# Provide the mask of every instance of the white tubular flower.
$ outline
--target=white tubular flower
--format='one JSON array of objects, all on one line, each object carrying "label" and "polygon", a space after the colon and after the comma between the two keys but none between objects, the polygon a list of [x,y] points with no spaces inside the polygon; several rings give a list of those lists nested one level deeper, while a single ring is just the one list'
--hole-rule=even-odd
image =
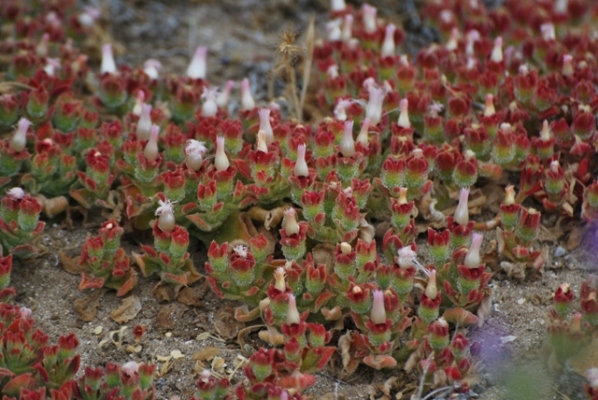
[{"label": "white tubular flower", "polygon": [[275,285],[274,283],[275,288],[282,292],[286,292],[285,271],[283,267],[279,267],[274,271]]},{"label": "white tubular flower", "polygon": [[415,267],[421,271],[426,275],[429,275],[429,271],[425,269],[423,265],[417,260],[417,255],[415,251],[409,246],[405,246],[398,250],[398,254],[397,263],[400,268],[404,268]]},{"label": "white tubular flower", "polygon": [[18,123],[15,132],[12,137],[9,144],[11,149],[16,152],[20,152],[26,149],[26,143],[27,137],[26,139],[27,132],[32,123],[25,118],[21,118]]},{"label": "white tubular flower", "polygon": [[137,124],[136,131],[137,139],[145,141],[150,139],[150,133],[152,125],[151,115],[152,107],[150,104],[143,104],[141,107],[141,114],[139,120]]},{"label": "white tubular flower", "polygon": [[294,168],[294,175],[297,177],[309,177],[309,169],[305,159],[306,153],[306,144],[299,144],[297,148],[297,159]]},{"label": "white tubular flower", "polygon": [[299,311],[298,311],[296,303],[296,299],[294,295],[290,294],[288,298],[288,307],[286,319],[286,323],[287,325],[298,324],[301,322],[300,317]]},{"label": "white tubular flower", "polygon": [[568,77],[573,75],[574,73],[573,58],[570,54],[566,54],[563,56],[563,60],[562,75]]},{"label": "white tubular flower", "polygon": [[431,269],[429,273],[428,279],[428,283],[425,290],[426,297],[430,299],[436,299],[436,298],[438,294],[437,286],[436,277],[437,274],[435,269]]},{"label": "white tubular flower", "polygon": [[460,34],[459,30],[455,26],[451,31],[450,37],[449,38],[445,46],[445,47],[448,51],[452,51],[457,50],[458,46],[458,42],[460,38]]},{"label": "white tubular flower", "polygon": [[408,101],[405,97],[404,99],[400,100],[399,106],[400,110],[400,114],[397,123],[399,127],[406,128],[410,128],[411,124],[409,118],[408,109],[409,111],[409,105]]},{"label": "white tubular flower", "polygon": [[216,152],[214,162],[215,167],[218,172],[222,171],[227,170],[230,165],[230,163],[225,153],[224,141],[225,141],[224,137],[218,135],[216,142]]},{"label": "white tubular flower", "polygon": [[540,29],[542,36],[545,41],[552,41],[556,39],[555,28],[554,24],[550,23],[546,23],[542,25],[541,24]]},{"label": "white tubular flower", "polygon": [[463,226],[467,225],[469,221],[468,206],[468,199],[470,188],[462,188],[460,191],[459,202],[454,214],[454,221],[458,223],[459,225]]},{"label": "white tubular flower", "polygon": [[271,145],[275,141],[272,127],[270,121],[270,114],[271,110],[266,108],[258,110],[259,120],[259,131],[263,131],[265,135],[266,143]]},{"label": "white tubular flower", "polygon": [[202,105],[202,116],[207,117],[212,117],[216,115],[218,111],[218,106],[216,101],[217,93],[217,88],[215,87],[208,88],[204,87],[201,97],[204,101]]},{"label": "white tubular flower", "polygon": [[266,135],[264,131],[263,130],[259,130],[257,134],[256,141],[256,150],[267,154],[268,150],[266,139]]},{"label": "white tubular flower", "polygon": [[251,91],[250,82],[248,78],[244,78],[241,83],[241,110],[246,111],[250,110],[255,108],[255,102],[252,95]]},{"label": "white tubular flower", "polygon": [[7,191],[7,195],[10,199],[15,200],[21,200],[25,195],[25,193],[23,189],[19,187],[14,187]]},{"label": "white tubular flower", "polygon": [[247,246],[240,244],[241,245],[236,245],[233,249],[234,252],[240,257],[245,259],[247,258],[249,254],[249,250]]},{"label": "white tubular flower", "polygon": [[61,68],[60,59],[58,58],[47,58],[46,61],[46,65],[44,66],[44,70],[50,77],[54,77],[55,75],[56,70],[60,69]]},{"label": "white tubular flower", "polygon": [[495,39],[493,48],[490,59],[494,62],[499,63],[503,61],[503,52],[502,48],[503,44],[503,40],[500,36]]},{"label": "white tubular flower", "polygon": [[116,63],[115,62],[112,49],[112,44],[108,43],[102,46],[102,50],[101,73],[102,74],[106,73],[113,74],[117,73]]},{"label": "white tubular flower", "polygon": [[480,35],[479,31],[475,30],[471,30],[466,33],[466,56],[471,57],[475,56],[475,52],[474,47],[475,42],[480,40],[481,35]]},{"label": "white tubular flower", "polygon": [[355,144],[352,131],[353,125],[353,121],[346,121],[345,123],[344,132],[339,145],[341,154],[345,157],[352,157],[355,153]]},{"label": "white tubular flower", "polygon": [[381,52],[381,57],[387,57],[391,56],[395,54],[395,46],[394,35],[397,27],[393,24],[388,24],[385,29],[385,37],[382,45]]},{"label": "white tubular flower", "polygon": [[198,141],[194,139],[191,139],[186,141],[185,156],[185,163],[188,168],[192,170],[197,171],[201,168],[203,161],[203,157],[207,150],[204,142]]},{"label": "white tubular flower", "polygon": [[483,235],[478,233],[473,233],[472,239],[471,246],[468,251],[464,261],[464,265],[469,268],[476,268],[480,267],[481,263],[480,251],[483,240]]},{"label": "white tubular flower", "polygon": [[356,142],[360,143],[365,147],[369,145],[369,138],[368,134],[369,132],[369,128],[371,123],[370,119],[366,117],[362,122],[361,128],[359,133],[356,139]]},{"label": "white tubular flower", "polygon": [[87,6],[83,8],[83,13],[79,14],[78,19],[80,24],[86,27],[90,27],[95,24],[96,21],[100,18],[101,14],[101,8]]},{"label": "white tubular flower", "polygon": [[333,20],[328,22],[326,25],[326,29],[328,33],[327,36],[328,41],[334,42],[335,41],[340,41],[342,37],[342,33],[341,28],[342,20],[339,18]]},{"label": "white tubular flower", "polygon": [[224,108],[228,105],[229,100],[231,91],[234,86],[235,82],[231,80],[228,80],[225,85],[223,90],[219,93],[216,99],[216,102],[219,107]]},{"label": "white tubular flower", "polygon": [[377,125],[381,121],[383,112],[383,102],[385,98],[386,94],[386,90],[382,87],[374,85],[370,85],[368,89],[369,89],[369,98],[366,109],[366,118],[369,118],[372,125]]},{"label": "white tubular flower", "polygon": [[542,129],[540,133],[540,137],[542,141],[548,141],[550,140],[552,136],[552,132],[550,128],[549,124],[547,120],[544,120],[543,123]]},{"label": "white tubular flower", "polygon": [[368,4],[364,4],[362,8],[363,16],[363,20],[364,28],[367,33],[374,33],[377,28],[377,22],[376,18],[377,10],[376,8]]},{"label": "white tubular flower", "polygon": [[282,228],[287,236],[295,235],[299,233],[300,229],[299,225],[297,221],[297,215],[296,210],[292,207],[288,207],[284,212],[282,224]]},{"label": "white tubular flower", "polygon": [[382,290],[373,290],[373,301],[370,316],[370,321],[374,324],[385,324],[387,319],[384,303],[384,294]]},{"label": "white tubular flower", "polygon": [[327,69],[326,74],[328,79],[334,79],[338,78],[339,74],[339,66],[335,64],[333,64]]},{"label": "white tubular flower", "polygon": [[485,117],[489,117],[493,116],[496,112],[495,107],[493,103],[493,95],[491,94],[486,94],[485,99],[485,104],[483,114]]},{"label": "white tubular flower", "polygon": [[332,12],[340,12],[345,10],[347,6],[345,2],[345,0],[331,0],[331,5],[330,3],[331,8],[330,8]]},{"label": "white tubular flower", "polygon": [[154,59],[149,59],[144,62],[143,71],[150,79],[151,80],[155,80],[159,79],[159,72],[162,68],[162,64],[158,60]]},{"label": "white tubular flower", "polygon": [[129,361],[121,366],[121,371],[125,374],[129,376],[134,376],[139,373],[138,372],[138,364],[134,361]]},{"label": "white tubular flower", "polygon": [[159,152],[158,145],[158,138],[160,129],[157,125],[153,124],[150,129],[150,136],[144,149],[144,156],[149,160],[155,160],[158,156]]},{"label": "white tubular flower", "polygon": [[207,63],[207,48],[203,46],[200,46],[196,48],[193,58],[186,71],[186,75],[190,78],[195,79],[206,79]]},{"label": "white tubular flower", "polygon": [[348,42],[352,37],[352,27],[353,21],[354,19],[352,15],[348,14],[344,16],[342,28],[341,39],[344,42]]},{"label": "white tubular flower", "polygon": [[135,102],[134,106],[132,110],[132,114],[137,116],[141,116],[142,111],[142,107],[144,103],[145,97],[143,90],[139,90],[135,98]]},{"label": "white tubular flower", "polygon": [[170,200],[166,199],[165,201],[159,200],[159,207],[156,209],[155,214],[158,218],[158,226],[162,231],[167,232],[171,232],[175,227],[176,223],[174,215],[173,205]]}]

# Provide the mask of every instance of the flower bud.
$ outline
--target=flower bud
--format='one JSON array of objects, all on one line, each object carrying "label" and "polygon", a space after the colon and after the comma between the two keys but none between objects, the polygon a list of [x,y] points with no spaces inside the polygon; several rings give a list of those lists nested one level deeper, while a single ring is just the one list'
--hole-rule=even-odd
[{"label": "flower bud", "polygon": [[144,62],[143,69],[143,71],[150,79],[154,81],[159,79],[159,72],[162,67],[162,64],[157,60],[153,59],[149,59]]},{"label": "flower bud", "polygon": [[545,23],[540,26],[540,30],[542,35],[543,40],[548,41],[552,41],[556,39],[555,28],[554,24],[550,23]]},{"label": "flower bud", "polygon": [[382,290],[375,290],[373,293],[373,302],[370,317],[370,321],[375,324],[382,324],[386,323],[387,318],[385,309],[384,300],[384,294]]},{"label": "flower bud", "polygon": [[502,48],[503,42],[503,40],[500,36],[496,38],[494,42],[494,46],[490,57],[490,60],[496,63],[501,63],[503,60],[503,52]]},{"label": "flower bud", "polygon": [[399,105],[400,109],[400,114],[397,123],[399,127],[404,128],[409,128],[411,127],[411,123],[409,119],[409,115],[408,113],[409,109],[409,105],[408,100],[405,98],[401,100]]},{"label": "flower bud", "polygon": [[275,141],[272,127],[270,121],[270,109],[265,108],[258,111],[259,117],[259,131],[263,131],[265,135],[266,143],[271,145]]},{"label": "flower bud", "polygon": [[345,10],[347,6],[345,2],[345,0],[331,0],[331,10],[333,13],[336,12],[340,12]]},{"label": "flower bud", "polygon": [[365,32],[370,33],[374,33],[377,29],[377,22],[376,18],[377,10],[376,8],[368,4],[364,4],[362,8],[363,14],[363,23]]},{"label": "flower bud", "polygon": [[17,128],[10,141],[10,148],[16,152],[22,152],[26,147],[26,135],[28,130],[31,125],[31,122],[25,118],[21,118],[18,123]]},{"label": "flower bud", "polygon": [[476,268],[480,267],[481,263],[480,251],[483,240],[483,235],[478,233],[474,233],[472,239],[471,245],[468,251],[463,264],[469,268]]},{"label": "flower bud", "polygon": [[309,177],[309,169],[305,159],[306,151],[306,144],[299,144],[297,148],[297,159],[294,168],[294,175],[297,177]]},{"label": "flower bud", "polygon": [[[370,118],[366,117],[362,122],[361,128],[359,133],[356,139],[356,142],[361,144],[362,146],[367,147],[369,144],[369,135],[368,137],[370,124],[371,123]],[[368,105],[369,107],[369,102]]]},{"label": "flower bud", "polygon": [[460,225],[463,226],[467,225],[469,221],[468,206],[468,199],[470,188],[462,188],[460,191],[459,202],[454,214],[454,221]]},{"label": "flower bud", "polygon": [[344,132],[339,146],[340,148],[340,153],[345,157],[352,157],[355,153],[355,144],[352,131],[353,127],[353,121],[345,121]]},{"label": "flower bud", "polygon": [[429,299],[436,299],[438,292],[436,280],[436,270],[431,270],[428,279],[428,283],[425,290],[425,294],[428,298]]},{"label": "flower bud", "polygon": [[346,14],[343,19],[342,30],[341,35],[341,39],[343,42],[347,42],[351,40],[352,38],[352,32],[353,16],[350,14]]},{"label": "flower bud", "polygon": [[568,77],[573,76],[574,72],[575,72],[573,64],[573,58],[570,54],[567,54],[563,55],[563,60],[562,75],[566,77]]},{"label": "flower bud", "polygon": [[295,296],[291,293],[288,297],[288,303],[289,305],[287,313],[286,322],[287,325],[295,324],[299,324],[301,321],[299,312],[297,308]]},{"label": "flower bud", "polygon": [[217,88],[213,87],[212,88],[204,87],[201,97],[204,101],[202,105],[201,115],[205,117],[211,117],[216,116],[218,110],[218,106],[216,102]]},{"label": "flower bud", "polygon": [[485,104],[483,114],[485,117],[489,117],[494,115],[496,113],[495,108],[493,102],[493,95],[491,94],[486,94],[485,99]]},{"label": "flower bud", "polygon": [[150,137],[150,133],[152,125],[151,115],[152,107],[150,104],[143,104],[141,107],[141,113],[138,123],[137,121],[136,133],[138,140],[147,141]]},{"label": "flower bud", "polygon": [[274,287],[281,292],[286,292],[285,271],[284,267],[279,267],[274,271],[274,275],[275,281]]},{"label": "flower bud", "polygon": [[186,74],[189,78],[196,79],[205,79],[207,66],[206,64],[207,48],[203,46],[196,47],[196,49],[193,57],[190,64],[186,70]]},{"label": "flower bud", "polygon": [[117,73],[117,70],[112,50],[112,46],[110,43],[103,45],[102,50],[101,74],[109,73],[107,74],[113,74]]},{"label": "flower bud", "polygon": [[148,141],[144,149],[144,155],[146,159],[151,160],[156,160],[159,154],[158,144],[159,128],[157,125],[153,124],[150,129],[150,136]]},{"label": "flower bud", "polygon": [[224,137],[218,135],[216,142],[216,152],[214,161],[214,165],[217,171],[223,171],[229,169],[230,163],[225,153],[224,146]]},{"label": "flower bud", "polygon": [[299,227],[296,216],[297,215],[295,209],[292,207],[285,209],[282,224],[282,228],[284,229],[286,236],[291,236],[299,233],[300,228]]},{"label": "flower bud", "polygon": [[159,200],[159,207],[155,210],[155,215],[159,217],[158,220],[158,226],[162,231],[166,232],[170,232],[174,229],[176,224],[175,220],[173,207],[171,202],[168,199],[164,201]]},{"label": "flower bud", "polygon": [[216,102],[219,107],[223,108],[227,106],[230,97],[230,93],[232,89],[234,86],[235,82],[231,80],[228,80],[225,85],[223,90],[219,93],[216,99]]},{"label": "flower bud", "polygon": [[385,29],[385,37],[382,45],[381,52],[381,57],[389,57],[395,55],[395,46],[394,35],[397,27],[393,24],[388,24]]},{"label": "flower bud", "polygon": [[252,96],[249,78],[244,78],[241,83],[241,96],[242,94],[241,103],[241,111],[247,111],[255,108],[255,102]]}]

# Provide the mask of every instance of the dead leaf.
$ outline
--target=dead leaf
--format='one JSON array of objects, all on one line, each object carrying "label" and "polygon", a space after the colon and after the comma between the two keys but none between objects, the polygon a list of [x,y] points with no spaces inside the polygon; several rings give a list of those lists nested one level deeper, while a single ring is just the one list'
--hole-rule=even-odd
[{"label": "dead leaf", "polygon": [[166,330],[170,330],[174,328],[174,324],[172,316],[175,314],[176,304],[169,304],[160,308],[156,316],[156,322],[160,328]]},{"label": "dead leaf", "polygon": [[237,337],[240,330],[244,328],[245,324],[241,322],[235,320],[234,315],[234,310],[230,307],[226,306],[216,311],[214,315],[214,327],[218,334],[224,339],[229,340]]},{"label": "dead leaf", "polygon": [[204,361],[209,361],[213,359],[220,351],[220,349],[215,347],[213,347],[209,346],[192,355],[192,359],[195,360]]},{"label": "dead leaf", "polygon": [[69,274],[79,275],[87,271],[87,269],[79,263],[79,257],[70,258],[65,252],[61,251],[58,256],[63,267]]},{"label": "dead leaf", "polygon": [[584,237],[584,233],[582,228],[578,226],[576,226],[572,228],[566,243],[565,248],[569,251],[571,251],[579,247]]},{"label": "dead leaf", "polygon": [[97,309],[99,305],[100,301],[106,292],[106,289],[101,289],[99,290],[95,290],[87,296],[75,300],[74,305],[75,309],[79,316],[82,320],[87,322],[91,321],[96,317],[97,313]]},{"label": "dead leaf", "polygon": [[138,297],[134,295],[124,298],[121,302],[121,306],[119,307],[110,314],[111,319],[120,324],[127,322],[131,320],[136,317],[141,310],[141,303]]},{"label": "dead leaf", "polygon": [[177,297],[177,301],[188,306],[196,307],[200,307],[204,304],[201,300],[205,294],[205,291],[202,286],[195,286],[193,287],[184,287],[179,293]]},{"label": "dead leaf", "polygon": [[330,270],[334,264],[334,259],[335,246],[327,243],[325,244],[319,244],[312,249],[313,260],[316,265],[323,264],[327,266]]},{"label": "dead leaf", "polygon": [[501,268],[506,272],[509,278],[513,278],[519,280],[524,280],[526,275],[525,273],[526,267],[526,263],[520,262],[513,262],[515,263],[504,261],[500,263]]},{"label": "dead leaf", "polygon": [[157,300],[161,303],[170,302],[175,299],[176,295],[175,291],[172,285],[167,284],[163,282],[159,282],[153,289],[153,293]]}]

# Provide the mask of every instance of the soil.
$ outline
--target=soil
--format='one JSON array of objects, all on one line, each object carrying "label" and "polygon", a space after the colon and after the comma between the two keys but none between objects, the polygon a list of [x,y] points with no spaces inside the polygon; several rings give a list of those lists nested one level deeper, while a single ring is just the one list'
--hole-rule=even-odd
[{"label": "soil", "polygon": [[[230,376],[234,384],[243,377],[239,362],[249,355],[243,352],[265,345],[249,333],[245,349],[237,343],[237,332],[246,326],[234,322],[231,313],[238,304],[218,299],[201,280],[186,290],[185,302],[159,302],[154,293],[155,279],[141,278],[132,295],[140,301],[141,309],[135,317],[123,324],[114,321],[110,314],[122,304],[113,291],[93,293],[77,291],[80,277],[65,272],[59,257],[60,251],[76,258],[87,235],[96,233],[96,228],[86,229],[79,220],[70,228],[63,226],[60,218],[48,223],[40,242],[47,251],[34,261],[15,261],[12,282],[17,292],[17,303],[32,309],[38,325],[55,342],[60,335],[73,331],[79,339],[82,365],[103,365],[109,361],[123,363],[130,360],[157,363],[160,377],[156,379],[157,398],[189,398],[194,392],[197,375],[204,366],[209,368],[215,356],[223,358],[224,366],[216,371]],[[208,77],[216,86],[229,79],[251,78],[256,100],[265,101],[268,74],[282,30],[291,27],[303,31],[314,13],[319,33],[323,32],[327,1],[313,0],[128,1],[110,0],[107,13],[112,34],[127,50],[117,61],[138,65],[148,58],[156,58],[162,61],[167,71],[183,73],[189,61],[189,56],[197,45],[207,45],[209,49]],[[479,398],[494,399],[507,395],[517,382],[503,372],[519,368],[533,370],[537,385],[548,389],[539,398],[562,398],[562,387],[546,369],[540,355],[546,335],[546,314],[554,291],[561,283],[568,282],[576,292],[591,269],[596,273],[598,237],[587,233],[580,247],[559,257],[554,256],[558,246],[566,243],[548,242],[550,257],[542,277],[521,282],[507,278],[500,273],[491,281],[494,288],[494,310],[482,327],[470,329],[470,340],[481,342],[483,351],[479,384],[473,387]],[[324,399],[353,399],[384,398],[378,387],[394,375],[405,385],[391,391],[392,398],[417,380],[403,372],[376,372],[364,367],[345,381],[335,377],[338,369],[332,368],[318,375],[318,384],[307,394]],[[433,39],[435,35],[410,15],[409,3],[387,1],[377,4],[382,15],[402,22],[414,35],[407,47],[411,51]],[[82,299],[97,304],[97,315],[89,322],[84,322],[75,308],[75,302]],[[206,250],[202,244],[194,243],[190,248],[199,271],[203,272]],[[127,234],[124,240],[126,252],[140,251],[136,239]],[[147,326],[147,331],[138,343],[132,332],[135,325]],[[280,95],[282,85],[278,85],[276,95]]]}]

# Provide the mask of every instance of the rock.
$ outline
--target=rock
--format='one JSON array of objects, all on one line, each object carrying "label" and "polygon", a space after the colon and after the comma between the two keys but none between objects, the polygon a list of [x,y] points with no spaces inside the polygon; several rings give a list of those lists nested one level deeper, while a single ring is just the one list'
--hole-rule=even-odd
[{"label": "rock", "polygon": [[559,246],[555,249],[554,254],[554,256],[557,257],[561,257],[567,254],[568,253],[566,249],[561,246]]}]

